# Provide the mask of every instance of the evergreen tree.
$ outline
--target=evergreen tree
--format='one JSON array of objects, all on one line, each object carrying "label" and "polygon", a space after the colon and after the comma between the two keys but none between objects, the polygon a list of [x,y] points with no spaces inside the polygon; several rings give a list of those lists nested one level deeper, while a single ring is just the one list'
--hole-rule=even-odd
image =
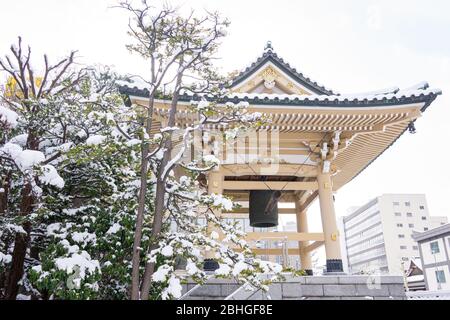
[{"label": "evergreen tree", "polygon": [[[1,115],[2,137],[0,148],[1,174],[2,181],[1,198],[2,218],[0,222],[1,274],[4,298],[15,299],[19,290],[19,280],[23,292],[39,298],[125,298],[128,294],[131,254],[130,243],[133,239],[137,188],[136,182],[139,178],[139,137],[143,136],[136,113],[125,106],[116,84],[118,77],[107,68],[97,70],[90,68],[72,69],[73,55],[52,67],[45,56],[44,76],[31,82],[33,76],[29,50],[27,56],[21,56],[21,39],[18,48],[11,47],[18,57],[18,69],[7,56],[2,66],[11,76],[2,93]],[[26,213],[22,211],[23,199],[31,199],[32,203]],[[150,188],[146,200],[146,210],[152,211]],[[24,69],[28,75],[23,83],[17,82]],[[25,249],[19,252],[16,245],[24,243]],[[22,259],[23,264],[13,263]]]},{"label": "evergreen tree", "polygon": [[[263,288],[272,280],[280,277],[281,266],[255,258],[237,225],[228,223],[216,216],[215,211],[233,209],[236,205],[228,198],[220,194],[210,194],[204,177],[221,165],[216,151],[201,150],[200,157],[187,160],[186,155],[194,143],[193,136],[200,133],[205,140],[210,125],[226,128],[217,133],[233,140],[238,132],[260,126],[262,115],[249,113],[247,103],[221,103],[226,79],[219,76],[212,63],[228,22],[216,13],[208,13],[202,18],[192,12],[186,16],[167,5],[157,8],[144,1],[139,9],[128,2],[119,3],[134,17],[129,29],[134,41],[127,48],[149,61],[150,73],[143,87],[149,91],[148,105],[131,105],[129,99],[120,94],[119,86],[134,81],[120,77],[106,68],[82,68],[74,66],[75,52],[52,65],[44,55],[44,64],[37,74],[31,64],[31,49],[23,50],[21,38],[11,49],[13,56],[0,60],[1,70],[9,77],[1,91],[0,104],[0,295],[8,300],[26,296],[39,299],[173,299],[181,297],[181,284],[190,278],[202,284],[209,276],[201,269],[207,251],[220,266],[211,276],[233,278]],[[196,115],[196,120],[176,126],[179,98],[183,92],[195,97],[187,111]],[[154,131],[154,103],[161,98],[170,102],[166,124]],[[268,272],[271,277],[259,277]]]}]

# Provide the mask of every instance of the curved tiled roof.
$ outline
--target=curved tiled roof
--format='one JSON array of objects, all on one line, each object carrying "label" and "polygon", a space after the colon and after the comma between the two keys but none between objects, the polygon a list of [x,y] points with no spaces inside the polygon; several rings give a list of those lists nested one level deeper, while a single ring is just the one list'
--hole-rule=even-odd
[{"label": "curved tiled roof", "polygon": [[[244,101],[254,105],[306,106],[341,107],[366,107],[389,106],[401,105],[413,103],[425,103],[422,110],[425,110],[437,96],[441,94],[441,90],[437,89],[430,89],[427,82],[422,82],[414,86],[401,90],[397,87],[389,88],[365,93],[345,94],[336,93],[330,90],[306,77],[291,66],[275,53],[270,42],[268,42],[264,52],[258,59],[238,75],[235,78],[229,88],[234,87],[249,77],[259,68],[269,61],[278,67],[291,77],[312,91],[312,95],[250,93],[231,93],[225,96],[217,97],[193,95],[185,93],[180,96],[179,101],[187,101],[204,99],[211,100],[217,100],[222,103],[231,102],[236,103]],[[125,95],[146,98],[149,96],[149,92],[145,85],[140,85],[136,83],[122,82],[119,84],[120,92]],[[160,97],[163,99],[171,97]]]},{"label": "curved tiled roof", "polygon": [[[336,95],[309,95],[265,94],[232,93],[218,99],[222,103],[230,102],[237,103],[243,101],[247,102],[253,105],[269,105],[292,106],[312,106],[335,107],[365,107],[388,106],[401,105],[415,103],[425,103],[423,110],[439,95],[441,94],[441,90],[437,89],[429,89],[427,83],[423,83],[422,85],[403,90],[397,88],[364,94]],[[120,86],[120,92],[127,95],[148,98],[149,92],[146,88],[124,84]],[[211,96],[202,96],[185,93],[180,96],[180,101],[184,101],[199,100],[203,98],[210,99],[216,99]]]},{"label": "curved tiled roof", "polygon": [[344,95],[288,95],[266,94],[255,94],[235,93],[231,94],[226,97],[227,101],[235,102],[242,101],[246,101],[252,104],[260,105],[269,104],[274,104],[300,106],[350,107],[379,106],[399,105],[424,102],[431,103],[436,97],[442,93],[440,89],[419,89],[415,90],[396,90],[396,93],[370,94],[364,95],[360,94]]}]

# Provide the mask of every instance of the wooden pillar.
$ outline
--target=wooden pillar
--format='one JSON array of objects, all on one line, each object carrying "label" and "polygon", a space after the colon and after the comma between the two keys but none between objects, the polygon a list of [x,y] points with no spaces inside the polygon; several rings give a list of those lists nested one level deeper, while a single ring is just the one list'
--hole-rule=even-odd
[{"label": "wooden pillar", "polygon": [[[217,169],[212,171],[208,174],[208,194],[222,194],[223,192],[222,183],[223,185],[223,176],[221,172]],[[220,267],[215,259],[215,253],[213,250],[205,251],[204,270],[207,271],[214,271]],[[212,223],[208,223],[207,230],[208,234],[210,234],[214,231],[220,233],[216,225]],[[214,212],[217,217],[221,216],[221,210],[215,210]]]},{"label": "wooden pillar", "polygon": [[[312,269],[312,265],[311,256],[310,252],[303,251],[308,246],[309,242],[305,241],[303,242],[299,241],[298,244],[301,267],[308,275],[313,275]],[[300,204],[298,200],[295,203],[296,207],[297,229],[298,233],[308,233],[307,210],[300,211]]]},{"label": "wooden pillar", "polygon": [[326,262],[327,273],[343,272],[343,267],[340,247],[339,234],[337,226],[332,189],[332,181],[330,173],[320,173],[317,178],[318,180],[318,189],[322,223],[324,236],[325,240]]}]

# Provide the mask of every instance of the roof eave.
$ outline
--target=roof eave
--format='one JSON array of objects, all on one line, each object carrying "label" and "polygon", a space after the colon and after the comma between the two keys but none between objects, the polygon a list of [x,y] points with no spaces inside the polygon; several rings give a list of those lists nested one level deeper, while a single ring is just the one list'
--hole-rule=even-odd
[{"label": "roof eave", "polygon": [[[357,177],[374,162],[383,154],[393,145],[395,144],[400,137],[404,135],[404,133],[408,130],[407,126],[402,133],[390,144],[376,157],[359,171],[356,175],[351,178],[347,183],[351,182],[353,180]],[[431,104],[437,97],[437,96],[442,94],[442,93],[441,89],[435,93],[430,95],[430,98],[429,98],[421,109],[421,112],[424,112]],[[415,123],[416,119],[412,122]]]},{"label": "roof eave", "polygon": [[316,94],[331,95],[337,94],[332,91],[305,77],[294,68],[293,68],[275,53],[271,51],[266,52],[253,63],[237,76],[234,79],[229,87],[234,88],[247,79],[253,74],[253,72],[268,62],[271,62],[292,78],[294,79]]},{"label": "roof eave", "polygon": [[[409,96],[395,97],[389,99],[385,97],[378,99],[374,99],[370,100],[366,99],[333,99],[333,98],[321,100],[317,98],[311,98],[305,97],[304,99],[294,98],[278,98],[240,97],[236,96],[222,97],[218,99],[220,103],[233,102],[231,103],[247,102],[252,105],[268,105],[291,106],[310,106],[337,107],[379,107],[401,105],[415,103],[425,103],[421,110],[423,113],[442,92],[440,90],[432,93]],[[146,89],[141,89],[136,87],[120,86],[119,89],[120,93],[129,96],[144,98],[149,98],[149,91]],[[197,95],[183,94],[179,97],[179,101],[183,102],[187,102],[204,98],[213,100],[216,97],[201,97]]]}]

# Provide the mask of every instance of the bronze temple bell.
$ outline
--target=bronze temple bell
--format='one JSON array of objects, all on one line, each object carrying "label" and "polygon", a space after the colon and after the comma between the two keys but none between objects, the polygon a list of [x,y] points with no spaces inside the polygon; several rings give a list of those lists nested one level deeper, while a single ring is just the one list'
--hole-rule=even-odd
[{"label": "bronze temple bell", "polygon": [[253,227],[263,228],[267,228],[276,227],[278,224],[278,201],[281,196],[281,191],[263,190],[251,190],[249,198],[249,213],[250,225]]}]

